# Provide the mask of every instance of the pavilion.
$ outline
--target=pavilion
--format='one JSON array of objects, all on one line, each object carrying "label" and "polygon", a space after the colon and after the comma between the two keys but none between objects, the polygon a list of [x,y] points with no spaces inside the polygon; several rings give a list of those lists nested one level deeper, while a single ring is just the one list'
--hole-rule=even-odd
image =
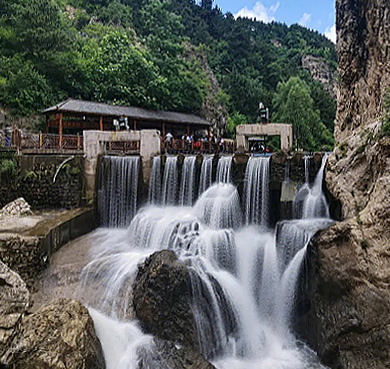
[{"label": "pavilion", "polygon": [[126,106],[120,106],[80,100],[69,99],[41,112],[46,116],[46,133],[50,133],[62,135],[70,135],[81,134],[85,130],[99,130],[103,131],[119,129],[119,128],[132,130],[155,129],[159,130],[163,138],[168,131],[178,137],[198,131],[206,131],[210,139],[212,123],[196,115],[182,113],[163,111],[154,111],[136,107]]}]

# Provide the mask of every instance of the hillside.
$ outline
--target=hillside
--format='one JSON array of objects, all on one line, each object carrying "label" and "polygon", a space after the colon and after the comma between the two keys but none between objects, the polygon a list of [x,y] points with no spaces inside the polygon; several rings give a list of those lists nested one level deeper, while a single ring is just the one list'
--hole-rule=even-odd
[{"label": "hillside", "polygon": [[310,150],[331,147],[336,104],[333,95],[337,58],[334,45],[323,36],[298,25],[288,26],[278,23],[267,24],[247,19],[235,19],[231,13],[224,14],[208,0],[198,5],[193,0],[173,0],[169,1],[151,0],[0,0],[0,105],[18,116],[30,116],[45,108],[69,97],[105,102],[201,114],[216,122],[216,126],[223,133],[227,121],[227,135],[233,135],[236,123],[257,121],[259,101],[269,107],[273,121],[287,121],[294,124],[298,146]]}]

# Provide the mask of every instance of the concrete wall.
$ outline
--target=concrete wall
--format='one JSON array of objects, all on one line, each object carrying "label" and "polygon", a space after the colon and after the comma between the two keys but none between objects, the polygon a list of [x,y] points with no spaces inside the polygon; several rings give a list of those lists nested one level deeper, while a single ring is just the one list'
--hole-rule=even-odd
[{"label": "concrete wall", "polygon": [[293,132],[291,124],[274,123],[268,124],[254,124],[238,125],[236,128],[237,145],[237,149],[247,151],[249,150],[248,143],[248,137],[255,136],[281,136],[281,148],[282,152],[289,153],[292,151],[293,139]]},{"label": "concrete wall", "polygon": [[161,148],[160,135],[159,131],[155,130],[129,131],[112,132],[104,131],[95,131],[89,130],[84,132],[85,174],[86,197],[88,201],[92,201],[95,195],[98,159],[99,155],[105,154],[105,148],[102,142],[113,141],[140,141],[140,154],[142,165],[142,170],[143,178],[146,183],[149,181],[153,157],[161,154]]}]

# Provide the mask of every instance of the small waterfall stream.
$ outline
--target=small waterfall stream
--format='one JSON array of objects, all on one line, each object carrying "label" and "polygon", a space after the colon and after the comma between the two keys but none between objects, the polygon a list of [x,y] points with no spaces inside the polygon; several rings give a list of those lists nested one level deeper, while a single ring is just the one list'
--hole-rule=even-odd
[{"label": "small waterfall stream", "polygon": [[98,187],[98,212],[101,224],[104,226],[115,227],[125,227],[129,225],[136,212],[137,206],[138,181],[140,168],[139,157],[124,156],[126,157],[104,156],[102,159],[99,174]]},{"label": "small waterfall stream", "polygon": [[212,177],[213,161],[214,157],[210,155],[211,156],[204,156],[202,163],[201,170],[199,188],[199,196],[204,192],[211,186],[212,182]]},{"label": "small waterfall stream", "polygon": [[149,191],[148,198],[149,204],[153,205],[157,205],[160,204],[161,200],[162,187],[161,168],[161,156],[157,156],[153,158],[152,168],[149,186]]},{"label": "small waterfall stream", "polygon": [[162,194],[162,205],[174,205],[177,203],[178,193],[178,172],[177,157],[173,156],[168,156],[166,159],[163,177]]},{"label": "small waterfall stream", "polygon": [[[321,201],[321,186],[326,157],[309,194],[313,199],[308,200],[305,209],[306,219],[279,222],[275,231],[267,228],[268,210],[268,197],[269,157],[251,157],[248,163],[245,176],[245,208],[241,210],[241,202],[236,187],[229,183],[217,183],[205,190],[193,206],[190,192],[180,200],[185,206],[145,207],[138,212],[127,229],[103,229],[105,240],[94,249],[93,261],[83,270],[81,292],[90,301],[90,311],[103,346],[108,369],[138,369],[138,355],[146,350],[152,358],[155,351],[152,337],[141,332],[136,321],[132,320],[131,289],[139,264],[156,251],[167,249],[175,251],[181,261],[190,268],[194,315],[200,352],[219,369],[314,369],[324,368],[317,360],[315,354],[303,344],[297,342],[291,330],[291,318],[295,303],[296,284],[309,240],[317,230],[327,227],[331,222],[326,211],[313,210],[327,205]],[[165,167],[162,192],[164,204],[173,204],[173,194],[178,188],[176,157],[168,157]],[[181,189],[193,188],[193,157],[189,157],[183,166]],[[166,366],[149,366],[158,369]]]},{"label": "small waterfall stream", "polygon": [[216,178],[216,182],[219,183],[229,183],[231,180],[232,157],[233,156],[221,156],[218,161]]},{"label": "small waterfall stream", "polygon": [[180,193],[179,201],[179,205],[184,206],[192,206],[195,198],[195,172],[196,156],[187,156],[184,160],[183,164],[181,180],[180,188],[179,195]]}]

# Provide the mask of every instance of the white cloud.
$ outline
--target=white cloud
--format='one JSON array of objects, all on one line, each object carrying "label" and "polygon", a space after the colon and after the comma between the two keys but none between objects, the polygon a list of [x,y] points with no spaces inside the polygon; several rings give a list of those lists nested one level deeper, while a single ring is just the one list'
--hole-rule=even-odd
[{"label": "white cloud", "polygon": [[252,10],[247,7],[245,7],[240,10],[235,14],[235,18],[241,17],[252,18],[252,19],[256,18],[256,20],[266,22],[264,23],[268,23],[274,21],[275,21],[275,14],[278,9],[280,5],[280,2],[278,2],[268,8],[267,8],[260,2],[256,2]]},{"label": "white cloud", "polygon": [[333,42],[336,43],[336,30],[335,23],[333,26],[329,27],[327,27],[324,34],[325,34],[325,36]]},{"label": "white cloud", "polygon": [[310,22],[312,18],[312,15],[307,13],[304,13],[301,18],[299,22],[299,24],[303,26],[307,26]]}]

